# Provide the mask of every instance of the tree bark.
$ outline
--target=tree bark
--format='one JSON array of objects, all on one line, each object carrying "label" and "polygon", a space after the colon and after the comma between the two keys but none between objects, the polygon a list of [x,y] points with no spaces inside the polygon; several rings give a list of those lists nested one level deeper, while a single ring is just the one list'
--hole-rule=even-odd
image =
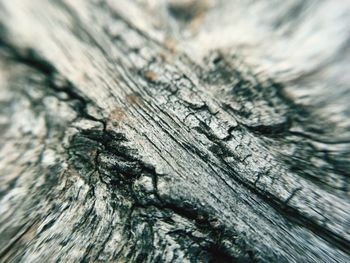
[{"label": "tree bark", "polygon": [[271,1],[163,1],[35,0],[0,1],[0,251],[0,262],[350,262],[350,206],[349,191],[350,145],[349,32],[350,16],[347,1],[284,1],[278,4]]}]

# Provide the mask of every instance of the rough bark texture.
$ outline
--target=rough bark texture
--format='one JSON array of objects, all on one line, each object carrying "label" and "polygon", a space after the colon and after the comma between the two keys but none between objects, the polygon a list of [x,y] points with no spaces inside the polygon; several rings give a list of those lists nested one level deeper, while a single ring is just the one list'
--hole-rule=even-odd
[{"label": "rough bark texture", "polygon": [[350,262],[350,203],[349,192],[350,148],[349,1],[189,1],[9,0],[2,0],[0,7],[0,262]]}]

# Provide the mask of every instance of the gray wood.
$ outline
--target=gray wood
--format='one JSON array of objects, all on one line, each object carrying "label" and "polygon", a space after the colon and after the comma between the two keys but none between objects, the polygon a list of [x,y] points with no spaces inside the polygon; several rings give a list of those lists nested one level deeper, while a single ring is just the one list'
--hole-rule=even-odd
[{"label": "gray wood", "polygon": [[349,197],[350,137],[349,40],[350,6],[348,1],[250,1],[202,0],[161,1],[35,0],[2,0],[0,7],[0,262],[350,262],[350,201]]}]

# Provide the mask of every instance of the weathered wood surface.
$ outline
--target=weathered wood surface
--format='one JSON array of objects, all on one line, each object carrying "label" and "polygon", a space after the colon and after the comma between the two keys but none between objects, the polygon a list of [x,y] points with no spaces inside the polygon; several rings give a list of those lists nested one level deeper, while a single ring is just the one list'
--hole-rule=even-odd
[{"label": "weathered wood surface", "polygon": [[350,146],[349,1],[172,1],[2,0],[0,4],[0,143],[0,262],[345,262],[350,262],[350,205],[349,190]]}]

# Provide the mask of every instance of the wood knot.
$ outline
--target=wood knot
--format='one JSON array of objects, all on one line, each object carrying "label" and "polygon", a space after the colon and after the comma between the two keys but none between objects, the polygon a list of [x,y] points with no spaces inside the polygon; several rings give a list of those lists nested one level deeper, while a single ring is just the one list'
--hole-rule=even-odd
[{"label": "wood knot", "polygon": [[149,81],[154,82],[157,80],[158,76],[156,72],[149,70],[147,71],[145,71],[144,74],[145,78]]},{"label": "wood knot", "polygon": [[126,114],[123,108],[118,106],[114,108],[110,113],[110,119],[114,121],[120,121],[126,118]]},{"label": "wood knot", "polygon": [[142,103],[142,96],[141,98],[140,94],[136,93],[131,93],[133,94],[129,94],[125,96],[126,101],[130,104],[138,104]]},{"label": "wood knot", "polygon": [[178,44],[175,38],[171,37],[166,37],[164,41],[164,44],[165,46],[170,52],[175,53],[175,52],[177,48],[177,44]]}]

